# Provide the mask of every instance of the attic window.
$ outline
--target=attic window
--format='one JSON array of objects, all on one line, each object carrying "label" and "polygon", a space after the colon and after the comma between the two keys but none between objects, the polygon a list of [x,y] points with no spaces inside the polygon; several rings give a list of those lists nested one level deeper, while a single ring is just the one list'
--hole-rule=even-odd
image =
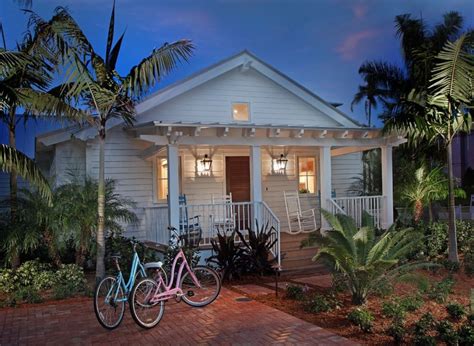
[{"label": "attic window", "polygon": [[233,103],[232,106],[232,114],[233,120],[240,121],[249,121],[249,104],[247,103]]}]

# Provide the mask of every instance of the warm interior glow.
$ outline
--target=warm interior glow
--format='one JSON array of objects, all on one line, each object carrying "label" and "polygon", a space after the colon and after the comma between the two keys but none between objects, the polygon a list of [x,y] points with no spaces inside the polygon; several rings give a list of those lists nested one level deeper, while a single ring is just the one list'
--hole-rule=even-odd
[{"label": "warm interior glow", "polygon": [[232,108],[233,106],[233,119],[239,121],[249,121],[249,104],[247,103],[233,103]]},{"label": "warm interior glow", "polygon": [[315,162],[315,158],[309,157],[300,157],[298,161],[298,176],[299,181],[298,188],[300,192],[312,193],[316,193],[316,181]]},{"label": "warm interior glow", "polygon": [[165,200],[167,199],[168,191],[168,178],[167,159],[161,158],[159,158],[157,162],[157,168],[158,190],[158,199],[161,200]]}]

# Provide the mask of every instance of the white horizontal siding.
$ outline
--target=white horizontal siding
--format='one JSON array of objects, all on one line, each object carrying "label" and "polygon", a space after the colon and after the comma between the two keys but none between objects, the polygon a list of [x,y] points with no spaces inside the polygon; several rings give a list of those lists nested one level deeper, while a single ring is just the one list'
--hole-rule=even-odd
[{"label": "white horizontal siding", "polygon": [[174,122],[178,121],[193,122],[218,122],[227,123],[232,122],[231,106],[233,102],[246,102],[250,104],[251,122],[257,124],[286,124],[312,126],[340,126],[337,122],[287,90],[251,68],[248,72],[242,72],[238,69],[234,69],[183,94],[174,98],[139,116],[138,121],[140,123],[151,121],[165,121]]},{"label": "white horizontal siding", "polygon": [[353,153],[349,154],[335,157],[332,157],[332,183],[333,189],[336,193],[336,197],[343,197],[351,195],[350,188],[354,181],[354,178],[358,177],[362,174],[363,170],[362,157],[362,153]]},{"label": "white horizontal siding", "polygon": [[85,143],[81,141],[72,139],[68,141],[60,143],[55,146],[55,154],[51,172],[57,185],[61,185],[70,181],[73,177],[79,179],[83,178],[85,175],[85,169],[86,165],[85,160]]},{"label": "white horizontal siding", "polygon": [[[128,225],[126,235],[133,236],[139,239],[145,239],[147,232],[146,227],[145,208],[153,205],[153,173],[152,162],[144,160],[139,156],[142,151],[151,144],[133,139],[120,129],[117,128],[108,132],[106,137],[105,152],[105,177],[116,180],[116,192],[122,196],[133,200],[136,204],[135,211],[140,221],[138,225]],[[86,149],[86,157],[87,155],[86,168],[87,174],[97,179],[99,168],[99,155],[98,140],[88,141]]]}]

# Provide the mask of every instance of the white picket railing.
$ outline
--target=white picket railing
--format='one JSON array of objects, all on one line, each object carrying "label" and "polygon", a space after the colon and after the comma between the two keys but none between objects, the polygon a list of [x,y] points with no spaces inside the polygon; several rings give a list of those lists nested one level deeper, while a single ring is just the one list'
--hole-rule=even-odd
[{"label": "white picket railing", "polygon": [[[235,229],[242,233],[247,238],[249,229],[256,231],[256,222],[260,228],[265,227],[276,229],[271,239],[276,241],[271,250],[272,254],[278,259],[278,264],[281,265],[280,248],[280,222],[278,218],[268,206],[265,202],[232,202],[234,203],[210,204],[198,204],[180,205],[180,225],[191,225],[198,222],[202,232],[202,239],[200,245],[207,246],[211,245],[211,240],[217,238],[217,232],[230,232]],[[168,206],[156,206],[158,207],[145,208],[145,213],[147,229],[147,239],[162,244],[168,244],[169,239],[168,222]],[[236,235],[235,242],[241,242],[240,238]]]},{"label": "white picket railing", "polygon": [[383,222],[383,212],[385,204],[385,196],[358,196],[356,197],[344,197],[332,198],[328,200],[329,210],[332,214],[342,213],[351,217],[354,219],[359,228],[362,224],[362,216],[364,211],[370,214],[373,218],[375,227],[382,228]]}]

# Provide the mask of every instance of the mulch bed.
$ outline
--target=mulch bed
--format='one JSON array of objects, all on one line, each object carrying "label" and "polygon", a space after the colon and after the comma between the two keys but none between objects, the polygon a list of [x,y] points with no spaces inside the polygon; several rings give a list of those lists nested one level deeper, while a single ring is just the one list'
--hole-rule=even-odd
[{"label": "mulch bed", "polygon": [[[251,298],[321,327],[329,330],[337,334],[355,341],[368,345],[393,344],[393,338],[385,334],[393,319],[381,315],[382,302],[387,301],[396,296],[402,296],[411,295],[417,292],[417,288],[412,285],[400,283],[394,286],[394,294],[389,297],[383,298],[371,295],[368,302],[364,307],[371,311],[375,319],[372,333],[364,333],[348,321],[346,317],[349,312],[357,306],[352,304],[350,294],[346,293],[338,294],[337,299],[341,302],[340,307],[328,312],[312,313],[304,311],[304,302],[287,299],[282,289],[278,298],[274,294],[260,295],[245,294],[231,285],[228,287]],[[469,314],[469,309],[471,289],[474,289],[474,278],[466,276],[461,269],[458,273],[454,273],[455,286],[445,303],[439,303],[424,296],[424,305],[415,312],[408,312],[405,319],[408,332],[424,313],[430,312],[437,321],[450,319],[445,307],[450,302],[457,302],[465,306]],[[440,281],[449,274],[443,269],[435,273],[423,270],[418,273],[427,277],[431,283]],[[323,288],[312,285],[307,285],[312,289],[311,292],[322,294],[328,293],[328,289]],[[252,284],[258,283],[267,287],[274,287],[271,280],[256,281],[258,278],[252,278]],[[466,320],[465,316],[460,322],[451,321],[456,327]],[[233,284],[243,284],[239,281]]]}]

